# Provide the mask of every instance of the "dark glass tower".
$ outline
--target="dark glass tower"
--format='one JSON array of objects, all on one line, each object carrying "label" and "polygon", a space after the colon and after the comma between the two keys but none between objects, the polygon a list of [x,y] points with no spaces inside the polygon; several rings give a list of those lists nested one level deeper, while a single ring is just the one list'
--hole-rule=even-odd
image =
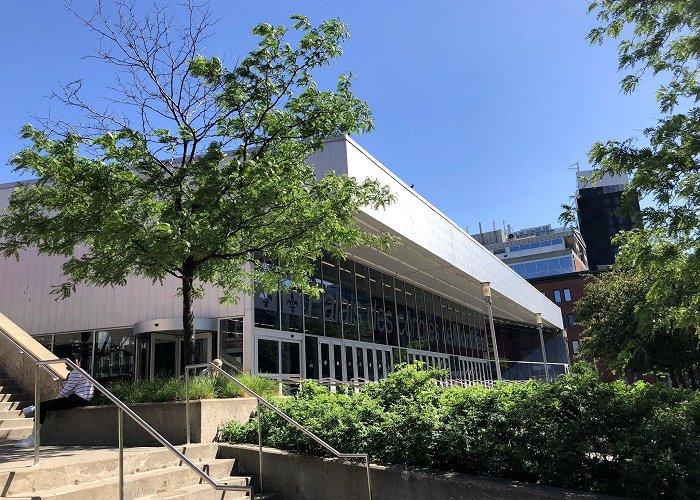
[{"label": "dark glass tower", "polygon": [[[625,175],[611,177],[607,176],[593,186],[586,181],[578,180],[577,200],[580,232],[586,244],[588,262],[590,270],[596,270],[601,266],[614,265],[618,247],[611,243],[611,238],[619,232],[629,230],[635,227],[640,210],[638,199],[633,201],[632,205],[622,210],[622,193],[629,180]],[[593,171],[581,171],[576,174],[580,177],[587,178],[591,175]]]}]

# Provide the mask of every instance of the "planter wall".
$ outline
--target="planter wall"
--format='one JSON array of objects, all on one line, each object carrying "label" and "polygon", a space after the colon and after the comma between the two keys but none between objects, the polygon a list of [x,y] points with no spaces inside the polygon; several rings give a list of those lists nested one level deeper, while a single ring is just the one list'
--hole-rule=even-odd
[{"label": "planter wall", "polygon": [[[574,500],[610,500],[621,497],[615,497],[518,482],[424,469],[407,469],[399,467],[371,465],[372,496],[374,500],[462,499],[543,500],[567,499]],[[366,467],[364,463],[327,459],[287,452],[269,448],[263,448],[263,484],[266,491],[278,492],[282,500],[326,499],[343,500],[362,500],[368,498]],[[258,446],[221,444],[219,448],[219,458],[236,458],[237,474],[257,474],[259,465]]]},{"label": "planter wall", "polygon": [[[117,406],[93,406],[51,413],[41,430],[41,444],[52,445],[91,445],[118,446]],[[231,420],[235,420],[244,423],[248,421],[252,412],[256,411],[257,407],[255,398],[237,398],[233,399],[219,399],[190,401],[191,431],[191,443],[213,442],[219,428]],[[129,407],[172,444],[186,444],[186,418],[184,402],[130,404]],[[124,414],[124,443],[128,446],[138,446],[155,445],[157,441],[128,416]]]}]

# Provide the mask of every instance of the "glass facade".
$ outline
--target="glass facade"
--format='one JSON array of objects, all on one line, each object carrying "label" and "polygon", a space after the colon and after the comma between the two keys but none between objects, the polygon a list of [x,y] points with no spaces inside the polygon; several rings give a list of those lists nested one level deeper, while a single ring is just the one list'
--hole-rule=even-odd
[{"label": "glass facade", "polygon": [[[300,309],[295,309],[296,321],[286,321],[285,305],[280,306],[276,297],[281,296],[283,301],[290,294],[286,292],[267,294],[260,292],[255,295],[254,324],[257,331],[270,330],[292,333],[303,333],[305,342],[303,367],[307,378],[328,378],[342,380],[374,380],[385,377],[397,363],[413,360],[423,361],[430,365],[443,367],[457,374],[470,372],[484,379],[492,378],[488,367],[489,351],[484,315],[391,275],[351,260],[339,262],[326,255],[316,262],[312,282],[323,289],[319,298],[305,295],[299,299]],[[277,345],[276,341],[257,335],[257,372],[271,374],[291,373],[301,375],[300,356],[301,336],[295,335],[288,346]]]},{"label": "glass facade", "polygon": [[574,261],[572,256],[565,256],[514,264],[509,266],[521,276],[526,279],[553,275],[570,273],[575,271]]},{"label": "glass facade", "polygon": [[559,245],[563,247],[564,243],[564,238],[557,238],[555,239],[535,242],[526,244],[516,245],[510,246],[509,249],[510,252],[514,252],[528,250],[535,248],[547,247]]},{"label": "glass facade", "polygon": [[106,381],[133,377],[135,366],[135,344],[132,329],[128,328],[38,335],[33,337],[45,347],[55,354],[59,358],[79,359],[81,367],[97,379],[101,381]]}]

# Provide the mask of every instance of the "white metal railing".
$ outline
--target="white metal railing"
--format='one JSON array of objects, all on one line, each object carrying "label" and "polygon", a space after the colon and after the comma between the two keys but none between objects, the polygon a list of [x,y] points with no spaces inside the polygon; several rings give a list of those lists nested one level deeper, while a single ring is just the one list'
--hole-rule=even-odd
[{"label": "white metal railing", "polygon": [[[39,367],[52,364],[63,363],[80,373],[84,379],[103,394],[118,407],[118,436],[119,458],[119,500],[124,500],[124,463],[123,414],[126,414],[161,444],[172,452],[184,463],[215,489],[222,491],[246,491],[252,500],[255,488],[251,485],[231,485],[217,482],[195,464],[125,404],[70,359],[62,359],[36,361],[35,376],[35,408],[34,431],[35,440],[34,457],[34,465],[38,465],[40,457],[40,392]],[[189,424],[188,426],[188,445],[189,443]]]},{"label": "white metal railing", "polygon": [[258,425],[259,477],[259,485],[261,492],[263,488],[263,463],[262,440],[262,425],[261,427],[262,416],[260,409],[261,404],[298,429],[336,457],[343,459],[365,459],[366,469],[368,493],[369,500],[372,500],[371,480],[370,469],[370,458],[369,454],[365,454],[353,453],[349,454],[340,452],[298,422],[221,368],[210,362],[185,366],[186,408],[187,443],[190,442],[189,382],[190,376],[190,370],[207,367],[214,370],[228,379],[233,382],[256,399],[257,403]]}]

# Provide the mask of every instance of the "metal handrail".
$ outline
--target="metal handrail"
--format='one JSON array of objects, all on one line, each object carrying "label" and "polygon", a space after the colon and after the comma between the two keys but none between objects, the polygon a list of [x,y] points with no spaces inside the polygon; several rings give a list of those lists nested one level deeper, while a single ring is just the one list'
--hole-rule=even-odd
[{"label": "metal handrail", "polygon": [[[0,334],[9,341],[19,350],[20,354],[28,356],[34,363],[40,361],[37,357],[20,344],[11,336],[1,329],[0,330]],[[42,365],[42,367],[47,374],[51,377],[53,381],[58,381],[59,377],[48,368]]]},{"label": "metal handrail", "polygon": [[40,399],[39,366],[60,363],[64,363],[80,373],[84,379],[103,394],[118,407],[118,432],[119,454],[119,499],[124,500],[124,465],[123,414],[126,413],[130,417],[161,444],[167,448],[216,490],[229,491],[247,491],[252,499],[255,491],[253,485],[231,485],[219,483],[196,465],[130,408],[70,359],[63,358],[53,360],[37,361],[35,371],[35,408],[34,431],[35,440],[34,459],[34,465],[38,465],[40,454],[40,427],[39,423],[40,409]]},{"label": "metal handrail", "polygon": [[364,459],[366,464],[368,495],[369,500],[372,500],[370,465],[370,458],[369,454],[361,454],[355,453],[349,454],[340,452],[295,420],[234,377],[229,374],[221,368],[210,362],[201,364],[187,365],[185,369],[186,408],[187,442],[190,442],[189,392],[189,372],[193,369],[207,367],[214,369],[221,374],[236,384],[245,391],[253,396],[257,401],[258,425],[259,465],[259,484],[261,492],[263,488],[263,470],[262,437],[261,423],[262,417],[260,410],[261,403],[287,422],[295,427],[312,439],[335,456],[342,459]]}]

